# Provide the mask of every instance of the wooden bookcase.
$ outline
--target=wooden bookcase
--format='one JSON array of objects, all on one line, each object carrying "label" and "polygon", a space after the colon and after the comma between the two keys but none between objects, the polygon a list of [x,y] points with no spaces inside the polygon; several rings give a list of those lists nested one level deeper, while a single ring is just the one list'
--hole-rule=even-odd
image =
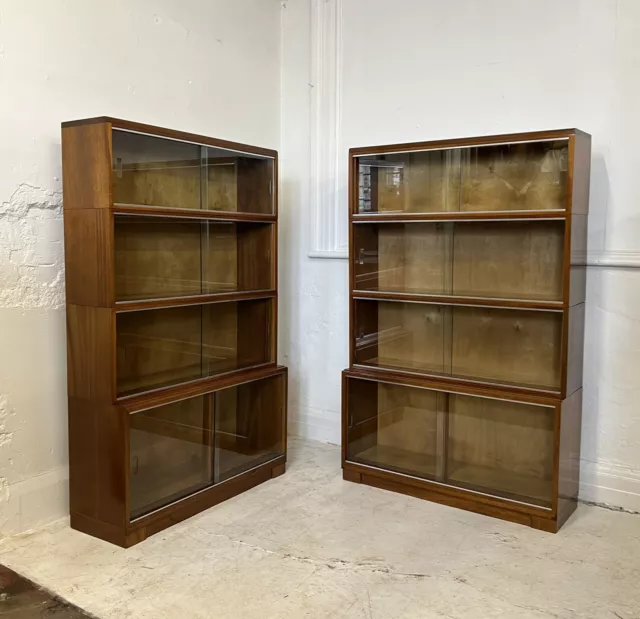
[{"label": "wooden bookcase", "polygon": [[285,472],[286,439],[287,369],[276,364],[277,314],[277,155],[275,151],[105,117],[62,123],[62,143],[66,277],[71,527],[127,548],[166,527]]},{"label": "wooden bookcase", "polygon": [[343,478],[388,489],[555,532],[575,510],[579,476],[586,265],[586,239],[589,193],[590,135],[574,129],[351,149],[350,159],[350,368],[343,373]]}]

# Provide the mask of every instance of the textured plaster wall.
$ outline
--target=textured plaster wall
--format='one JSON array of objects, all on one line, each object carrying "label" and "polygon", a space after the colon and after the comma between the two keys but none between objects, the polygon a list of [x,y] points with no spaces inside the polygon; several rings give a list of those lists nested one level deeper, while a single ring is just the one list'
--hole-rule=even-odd
[{"label": "textured plaster wall", "polygon": [[[533,3],[526,0],[456,0],[449,2],[427,0],[327,0],[342,5],[342,40],[340,148],[505,132],[576,126],[593,134],[593,149],[589,240],[593,258],[628,258],[640,266],[640,192],[637,180],[640,167],[639,72],[640,62],[640,3],[635,0],[543,0]],[[283,71],[282,197],[293,242],[286,247],[290,257],[286,280],[292,295],[298,294],[299,313],[290,308],[293,323],[285,346],[293,372],[291,428],[304,436],[339,443],[340,369],[347,366],[348,278],[346,261],[309,259],[309,233],[304,204],[308,204],[310,183],[327,181],[309,178],[310,98],[314,88],[309,70],[310,1],[291,0],[283,14]],[[590,268],[588,285],[581,496],[586,500],[601,501],[640,511],[640,269]]]},{"label": "textured plaster wall", "polygon": [[63,236],[61,202],[60,121],[91,116],[110,115],[275,148],[279,147],[279,60],[280,0],[156,0],[93,2],[84,0],[0,1],[0,277],[0,536],[27,529],[67,514],[66,348],[65,341]]}]

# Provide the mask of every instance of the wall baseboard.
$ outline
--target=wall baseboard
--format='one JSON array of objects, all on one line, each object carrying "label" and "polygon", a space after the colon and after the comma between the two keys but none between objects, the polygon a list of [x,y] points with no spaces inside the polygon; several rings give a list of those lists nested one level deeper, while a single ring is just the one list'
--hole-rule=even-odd
[{"label": "wall baseboard", "polygon": [[640,511],[640,471],[613,464],[598,462],[581,460],[579,499],[587,502],[600,503],[622,508],[632,511]]},{"label": "wall baseboard", "polygon": [[307,406],[290,406],[289,417],[288,430],[291,435],[311,440],[338,445],[341,445],[340,412],[329,411]]},{"label": "wall baseboard", "polygon": [[[579,498],[585,502],[609,505],[631,511],[640,511],[640,471],[612,464],[592,462],[583,460],[581,464]],[[341,444],[339,413],[308,407],[296,407],[291,411],[289,423],[289,433],[294,436],[316,441],[338,445]]]},{"label": "wall baseboard", "polygon": [[12,535],[40,527],[67,516],[69,512],[68,486],[69,476],[68,467],[41,474],[16,483],[0,486],[0,539]]}]

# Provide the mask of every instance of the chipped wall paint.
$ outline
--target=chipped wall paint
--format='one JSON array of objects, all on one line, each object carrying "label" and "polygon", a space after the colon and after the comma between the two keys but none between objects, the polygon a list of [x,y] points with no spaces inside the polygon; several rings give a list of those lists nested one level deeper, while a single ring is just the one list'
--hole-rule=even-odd
[{"label": "chipped wall paint", "polygon": [[37,526],[68,514],[67,478],[66,359],[64,294],[64,248],[62,218],[60,122],[76,118],[109,115],[278,149],[279,143],[279,58],[280,2],[259,0],[158,0],[152,3],[112,0],[107,10],[85,0],[25,0],[2,3],[0,10],[0,296],[0,537]]},{"label": "chipped wall paint", "polygon": [[[592,251],[640,252],[639,190],[637,180],[640,158],[639,84],[638,79],[640,4],[635,0],[565,0],[540,0],[534,4],[503,0],[440,2],[417,0],[325,0],[341,3],[342,56],[339,92],[332,93],[341,104],[341,149],[358,146],[576,126],[593,134],[593,148],[589,242]],[[348,273],[345,261],[310,259],[307,221],[299,206],[308,202],[310,184],[325,180],[309,178],[310,91],[309,2],[290,2],[283,14],[281,198],[288,238],[297,239],[287,249],[286,270],[280,279],[284,288],[281,315],[292,323],[282,347],[290,367],[291,429],[305,437],[340,443],[340,369],[348,365]],[[581,479],[581,498],[640,510],[640,298],[640,269],[589,269]],[[522,12],[526,12],[527,28],[522,30]]]},{"label": "chipped wall paint", "polygon": [[64,306],[64,257],[62,223],[62,200],[61,189],[51,190],[22,183],[0,207],[0,307],[49,308],[54,309]]}]

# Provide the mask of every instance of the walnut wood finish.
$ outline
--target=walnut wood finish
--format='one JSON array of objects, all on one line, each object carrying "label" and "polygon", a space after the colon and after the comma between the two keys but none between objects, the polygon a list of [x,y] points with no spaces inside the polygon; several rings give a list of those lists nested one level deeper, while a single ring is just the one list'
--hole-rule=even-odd
[{"label": "walnut wood finish", "polygon": [[343,374],[343,478],[556,532],[575,509],[579,476],[587,215],[589,196],[590,136],[575,129],[358,148],[350,150],[350,369]]},{"label": "walnut wood finish", "polygon": [[70,507],[72,527],[125,547],[284,472],[286,453],[287,370],[276,365],[277,319],[277,155],[275,151],[105,117],[62,124],[62,135],[67,317],[70,460]]}]

